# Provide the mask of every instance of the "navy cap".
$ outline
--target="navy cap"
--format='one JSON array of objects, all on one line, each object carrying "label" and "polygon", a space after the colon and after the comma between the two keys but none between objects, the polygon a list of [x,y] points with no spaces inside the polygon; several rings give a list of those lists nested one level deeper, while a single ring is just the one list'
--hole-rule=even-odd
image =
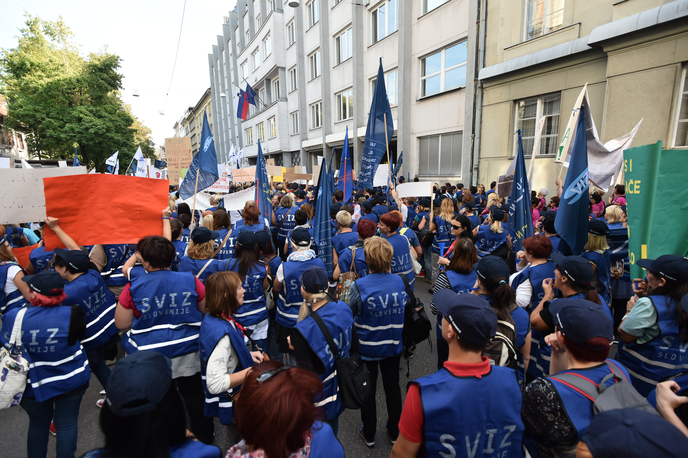
[{"label": "navy cap", "polygon": [[688,449],[688,438],[666,420],[659,416],[636,408],[625,408],[603,411],[593,416],[591,422],[582,438],[594,458],[615,458],[619,457],[630,458],[663,457],[670,458],[685,457]]},{"label": "navy cap", "polygon": [[399,209],[397,205],[395,204],[393,204],[389,206],[387,211],[388,213],[394,211],[398,211]]},{"label": "navy cap", "polygon": [[497,277],[504,277],[507,283],[510,276],[510,270],[507,264],[502,258],[492,255],[488,255],[484,257],[474,266],[478,275],[483,282],[490,282]]},{"label": "navy cap", "polygon": [[493,221],[503,221],[504,219],[505,211],[500,208],[496,206],[493,206],[490,212],[490,216]]},{"label": "navy cap", "polygon": [[256,233],[250,230],[245,230],[238,233],[237,239],[237,244],[245,248],[251,248],[255,246],[257,242],[257,238]]},{"label": "navy cap", "polygon": [[255,233],[256,235],[256,243],[261,247],[271,243],[271,233],[267,230],[260,230]]},{"label": "navy cap", "polygon": [[581,285],[585,282],[592,282],[595,278],[594,269],[591,262],[579,256],[565,256],[560,253],[553,252],[550,256],[552,260],[560,269],[560,271],[576,284]]},{"label": "navy cap", "polygon": [[22,279],[35,292],[45,296],[59,296],[64,288],[65,281],[55,270],[47,270],[34,275],[23,276]]},{"label": "navy cap", "polygon": [[171,360],[160,353],[153,351],[138,351],[117,362],[111,372],[106,389],[107,395],[106,400],[111,411],[117,416],[124,417],[135,415],[155,410],[159,402],[164,398],[170,387],[172,380]]},{"label": "navy cap", "polygon": [[303,189],[299,189],[299,190],[295,192],[295,195],[299,197],[300,198],[304,198],[306,197],[306,193]]},{"label": "navy cap", "polygon": [[437,198],[433,200],[433,206],[436,207],[440,207],[442,203],[442,199],[438,198]]},{"label": "navy cap", "polygon": [[688,258],[675,255],[663,255],[655,259],[641,259],[636,262],[637,265],[648,270],[654,274],[669,280],[685,283],[688,282]]},{"label": "navy cap", "polygon": [[418,201],[418,204],[424,207],[429,207],[430,205],[430,200],[427,198],[423,198]]},{"label": "navy cap", "polygon": [[327,291],[329,285],[326,271],[322,267],[316,266],[312,266],[308,268],[301,274],[300,279],[303,287],[306,292],[314,294],[325,292]]},{"label": "navy cap", "polygon": [[369,212],[373,209],[372,204],[370,201],[366,201],[361,204],[361,206],[362,208]]},{"label": "navy cap", "polygon": [[55,248],[55,254],[66,262],[70,267],[78,272],[87,272],[89,268],[90,264],[90,259],[87,253],[83,251],[79,250],[68,250],[60,248]]},{"label": "navy cap", "polygon": [[467,208],[471,209],[475,209],[475,202],[473,201],[468,201],[463,205]]},{"label": "navy cap", "polygon": [[290,239],[295,245],[300,246],[308,246],[311,242],[311,236],[309,232],[306,228],[295,228],[290,234]]},{"label": "navy cap", "polygon": [[336,215],[340,210],[342,206],[342,204],[338,202],[336,203],[331,205],[330,208],[330,215]]},{"label": "navy cap", "polygon": [[497,331],[498,318],[495,312],[486,300],[478,296],[470,294],[458,294],[450,289],[441,289],[435,293],[433,302],[440,313],[451,325],[457,333],[459,338],[477,346],[484,346],[494,337]]},{"label": "navy cap", "polygon": [[197,227],[191,235],[191,240],[196,244],[200,244],[208,242],[215,239],[219,237],[220,233],[216,231],[212,231],[205,227]]},{"label": "navy cap", "polygon": [[588,232],[594,235],[600,236],[609,234],[609,230],[608,226],[603,220],[596,219],[588,222]]},{"label": "navy cap", "polygon": [[583,348],[591,350],[599,350],[604,349],[599,347],[591,347],[586,345],[587,340],[597,337],[602,337],[606,338],[611,342],[613,339],[613,323],[607,314],[600,305],[588,300],[580,298],[572,298],[568,299],[558,299],[551,302],[549,308],[555,323],[561,332],[570,340],[575,344]]}]

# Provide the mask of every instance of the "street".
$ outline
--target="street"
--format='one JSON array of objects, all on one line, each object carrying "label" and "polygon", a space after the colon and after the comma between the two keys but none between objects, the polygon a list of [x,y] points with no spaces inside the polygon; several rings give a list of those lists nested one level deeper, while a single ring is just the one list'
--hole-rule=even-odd
[{"label": "street", "polygon": [[[369,450],[363,443],[358,434],[358,426],[360,419],[360,411],[346,410],[340,417],[338,438],[344,447],[346,455],[350,457],[389,457],[392,447],[385,430],[386,410],[381,378],[378,377],[376,396],[377,401],[378,423],[375,446]],[[79,419],[79,431],[76,457],[103,445],[103,437],[99,428],[99,417],[100,409],[96,407],[96,402],[100,397],[99,392],[103,389],[97,379],[92,375],[89,387],[82,401]],[[17,458],[26,456],[26,442],[29,420],[25,411],[18,406],[10,409],[0,410],[0,442],[3,448],[1,455],[5,458]],[[406,378],[406,360],[401,358],[400,381],[403,397],[409,381],[434,372],[436,367],[434,328],[432,332],[433,348],[432,354],[428,343],[423,343],[418,346],[410,363],[410,377]],[[227,436],[233,436],[233,430],[228,434],[227,429],[215,419],[216,429],[215,445],[221,447],[224,456],[230,445]],[[416,283],[416,293],[425,305],[426,311],[431,316],[429,307],[431,296],[428,292],[429,284],[419,277]],[[55,438],[51,436],[48,448],[48,457],[55,457]]]}]

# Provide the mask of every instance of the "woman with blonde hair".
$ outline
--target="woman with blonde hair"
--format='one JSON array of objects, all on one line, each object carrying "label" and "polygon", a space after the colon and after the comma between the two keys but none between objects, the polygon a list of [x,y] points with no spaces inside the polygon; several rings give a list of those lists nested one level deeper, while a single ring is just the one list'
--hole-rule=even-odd
[{"label": "woman with blonde hair", "polygon": [[202,226],[212,230],[214,225],[213,220],[213,216],[212,212],[205,211],[203,214]]},{"label": "woman with blonde hair", "polygon": [[487,198],[487,203],[485,209],[481,214],[481,216],[489,214],[491,210],[494,206],[500,207],[500,197],[495,191],[494,193],[490,193]]},{"label": "woman with blonde hair", "polygon": [[187,253],[182,259],[178,268],[178,272],[190,272],[203,282],[212,274],[218,271],[222,261],[217,259],[213,259],[213,254],[216,249],[215,239],[219,238],[219,233],[215,231],[211,231],[205,227],[199,227],[193,231],[187,249]]},{"label": "woman with blonde hair", "polygon": [[609,228],[606,223],[600,220],[593,220],[588,223],[588,240],[581,255],[584,258],[590,261],[596,266],[598,278],[601,286],[599,294],[607,303],[611,303],[611,294],[610,290],[611,276],[611,259],[609,249],[610,248],[607,242],[607,234],[609,234]]},{"label": "woman with blonde hair", "polygon": [[430,231],[436,233],[431,249],[432,255],[432,278],[437,280],[440,268],[439,258],[445,254],[440,252],[440,244],[444,243],[444,250],[448,249],[451,243],[455,238],[451,231],[451,222],[455,215],[453,201],[450,199],[444,199],[441,203],[438,214],[432,220],[430,224]]}]

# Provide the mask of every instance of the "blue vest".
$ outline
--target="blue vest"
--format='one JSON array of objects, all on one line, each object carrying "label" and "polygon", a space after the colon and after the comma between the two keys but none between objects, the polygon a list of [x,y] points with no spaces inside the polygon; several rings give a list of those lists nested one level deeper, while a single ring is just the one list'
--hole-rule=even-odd
[{"label": "blue vest", "polygon": [[104,344],[118,332],[114,319],[117,300],[114,295],[109,289],[101,277],[99,271],[89,270],[65,285],[64,290],[67,298],[63,301],[63,305],[78,305],[84,313],[86,324],[86,336],[80,341],[87,352]]},{"label": "blue vest", "polygon": [[8,270],[10,266],[19,266],[21,268],[17,263],[5,261],[0,262],[0,287],[3,289],[0,289],[0,313],[4,315],[10,311],[25,306],[29,302],[25,300],[20,290],[16,290],[8,294],[5,293],[4,288],[7,278]]},{"label": "blue vest", "polygon": [[472,224],[472,229],[479,226],[481,222],[480,219],[480,217],[474,213],[475,214],[471,216],[467,216],[467,217]]},{"label": "blue vest", "polygon": [[332,429],[329,424],[318,421],[316,420],[311,428],[312,437],[309,458],[344,458],[345,454],[342,445],[336,437]]},{"label": "blue vest", "polygon": [[[24,397],[35,397],[37,402],[42,402],[55,396],[66,393],[84,385],[89,381],[91,375],[85,350],[78,341],[72,346],[67,345],[71,311],[70,307],[56,306],[51,308],[37,307],[29,307],[24,316],[22,324],[22,332],[23,356],[29,361],[29,372]],[[0,343],[8,345],[16,316],[19,310],[13,310],[5,315],[0,334]]]},{"label": "blue vest", "polygon": [[634,386],[641,395],[646,396],[656,388],[656,384],[662,379],[669,376],[675,375],[688,369],[688,343],[681,343],[676,316],[676,305],[672,304],[670,312],[668,309],[666,296],[648,296],[657,311],[658,317],[657,323],[661,331],[659,335],[649,342],[644,344],[630,343],[619,347],[617,359],[627,368]]},{"label": "blue vest", "polygon": [[495,233],[490,230],[490,226],[486,225],[479,225],[479,231],[476,243],[476,247],[479,257],[487,256],[504,243],[507,243],[507,236],[506,225],[502,224],[503,233]]},{"label": "blue vest", "polygon": [[[210,417],[219,416],[221,423],[225,425],[231,423],[233,416],[233,401],[229,400],[225,394],[211,394],[208,390],[206,382],[206,373],[208,360],[218,343],[225,335],[229,336],[233,351],[237,354],[240,363],[235,370],[236,372],[253,366],[253,361],[246,345],[242,331],[235,327],[234,323],[207,314],[203,319],[200,329],[200,335],[198,343],[199,354],[201,363],[201,377],[205,396],[204,415]],[[228,393],[232,393],[241,389],[240,385],[229,389]]]},{"label": "blue vest", "polygon": [[367,219],[373,222],[377,225],[379,221],[378,216],[373,213],[371,211],[371,213],[364,215],[362,215],[360,219]]},{"label": "blue vest", "polygon": [[276,225],[279,229],[278,231],[277,240],[284,242],[291,231],[297,225],[294,219],[294,215],[298,208],[293,208],[279,207],[275,212],[275,216],[277,224]]},{"label": "blue vest", "polygon": [[584,252],[580,256],[591,261],[597,265],[598,277],[599,282],[603,285],[603,291],[600,295],[607,302],[611,301],[610,292],[610,278],[611,274],[610,269],[610,254],[609,250],[606,250],[603,255],[596,252]]},{"label": "blue vest", "polygon": [[[361,278],[369,274],[369,268],[366,262],[364,252],[364,247],[356,247],[354,266],[359,277]],[[339,261],[340,272],[343,273],[352,271],[351,266],[351,259],[353,251],[351,247],[350,247],[340,252]]]},{"label": "blue vest", "polygon": [[191,234],[190,228],[183,228],[182,231],[181,239],[183,242],[188,244],[190,240],[190,232]]},{"label": "blue vest", "polygon": [[282,263],[281,259],[279,256],[275,256],[267,263],[270,268],[271,276],[272,274],[273,280],[276,277],[277,271],[279,267]]},{"label": "blue vest", "polygon": [[332,243],[334,248],[338,255],[346,248],[355,244],[359,240],[359,236],[357,232],[348,232],[344,233],[339,233],[335,235],[332,239]]},{"label": "blue vest", "polygon": [[[605,376],[609,375],[612,371],[606,364],[602,363],[598,366],[587,369],[578,369],[563,371],[548,378],[552,383],[560,396],[566,412],[571,420],[578,433],[578,441],[586,431],[594,415],[593,408],[593,402],[569,385],[557,379],[557,374],[571,373],[580,375],[588,379],[594,383],[599,384]],[[608,364],[613,364],[621,370],[630,383],[630,378],[626,369],[617,362],[607,359]],[[611,377],[604,385],[609,386],[616,382]]]},{"label": "blue vest", "polygon": [[520,415],[522,400],[521,392],[511,369],[492,365],[490,373],[481,377],[457,377],[444,368],[431,375],[419,379],[411,383],[418,384],[423,412],[423,431],[425,452],[427,457],[497,457],[501,458],[522,457],[521,445],[524,428]]},{"label": "blue vest", "polygon": [[126,333],[126,338],[122,340],[122,346],[129,355],[139,350],[154,350],[170,358],[184,355],[197,351],[198,339],[202,316],[197,307],[198,295],[196,291],[195,277],[188,273],[163,270],[151,272],[144,276],[139,276],[131,281],[131,296],[137,309],[142,316],[133,322],[132,328]]},{"label": "blue vest", "polygon": [[[250,270],[243,280],[243,287],[245,290],[243,304],[233,316],[244,327],[250,326],[261,322],[268,319],[268,314],[265,295],[263,288],[263,284],[267,274],[265,265],[262,262],[257,265],[251,266]],[[226,261],[220,269],[228,271],[239,272],[240,263],[238,258]]]},{"label": "blue vest", "polygon": [[387,213],[388,213],[388,208],[382,205],[378,204],[373,207],[372,211],[378,218],[378,219],[383,215]]},{"label": "blue vest", "polygon": [[415,274],[413,264],[411,258],[410,249],[408,240],[404,235],[394,234],[387,238],[387,241],[391,244],[394,251],[391,263],[391,272],[394,274],[404,275],[409,283],[412,290],[414,290],[415,280]]},{"label": "blue vest", "polygon": [[307,261],[300,262],[294,261],[288,261],[282,264],[284,279],[283,289],[279,293],[276,303],[277,307],[276,321],[283,326],[290,328],[295,326],[303,299],[301,292],[301,282],[300,277],[305,270],[311,266],[315,266],[325,268],[324,262],[318,258],[314,258]]},{"label": "blue vest", "polygon": [[4,237],[13,248],[17,248],[21,247],[21,238],[23,234],[23,229],[18,229],[10,225],[7,225]]},{"label": "blue vest", "polygon": [[[323,384],[323,395],[316,401],[316,406],[323,408],[330,420],[337,418],[345,409],[344,403],[338,395],[338,379],[336,373],[335,359],[322,332],[313,318],[309,316],[296,324],[295,329],[301,333],[323,364],[325,372],[319,376]],[[352,328],[354,321],[350,307],[345,302],[339,301],[332,303],[327,303],[316,311],[311,313],[317,313],[323,321],[332,336],[341,358],[348,358],[350,349],[352,336]]]},{"label": "blue vest", "polygon": [[[446,270],[445,272],[453,291],[458,294],[470,294],[472,289],[475,284],[477,277],[477,273],[474,268],[469,274],[461,274],[451,270]],[[436,327],[437,340],[447,341],[443,338],[442,333],[441,324],[442,320],[440,316],[438,316]]]},{"label": "blue vest", "polygon": [[[222,248],[214,258],[214,259],[221,260],[232,259],[235,255],[235,250],[236,236],[238,232],[231,234],[227,241]],[[218,231],[220,235],[216,240],[215,238],[216,249],[221,245],[229,230],[224,228]]]},{"label": "blue vest", "polygon": [[409,298],[403,281],[398,275],[383,273],[372,273],[355,282],[360,294],[363,307],[362,315],[355,317],[355,324],[360,346],[360,354],[367,359],[382,359],[399,355],[403,349],[402,336],[405,306]]},{"label": "blue vest", "polygon": [[30,254],[30,261],[34,268],[35,273],[39,273],[47,269],[49,264],[52,259],[54,255],[54,251],[46,251],[44,247],[39,247],[32,250]]},{"label": "blue vest", "polygon": [[267,229],[264,222],[258,222],[252,225],[248,225],[244,224],[238,227],[236,233],[233,235],[238,235],[240,232],[249,230],[250,231],[255,232],[253,233],[263,230],[267,230]]},{"label": "blue vest", "polygon": [[552,243],[553,251],[554,252],[560,253],[559,246],[561,239],[559,236],[555,235],[556,236],[552,236],[548,237]]},{"label": "blue vest", "polygon": [[432,246],[432,253],[440,253],[439,243],[445,243],[444,254],[448,250],[451,243],[455,238],[451,233],[451,221],[445,221],[442,217],[438,216],[433,220],[437,228],[437,230]]},{"label": "blue vest", "polygon": [[535,266],[529,266],[517,274],[514,278],[511,285],[515,291],[517,287],[529,278],[533,288],[533,293],[531,297],[530,302],[526,309],[530,313],[542,301],[545,293],[542,284],[543,280],[550,278],[554,278],[554,273],[556,266],[550,259],[546,263]]},{"label": "blue vest", "polygon": [[407,218],[405,222],[405,225],[410,228],[412,227],[415,220],[416,215],[416,211],[412,207],[408,206],[407,209]]},{"label": "blue vest", "polygon": [[[210,259],[195,259],[188,256],[184,256],[181,261],[177,272],[190,272],[194,275],[197,275]],[[210,263],[203,271],[199,278],[204,283],[211,274],[218,272],[222,264],[220,260],[216,259],[212,259]]]},{"label": "blue vest", "polygon": [[172,263],[170,268],[174,271],[178,271],[179,266],[187,247],[187,243],[180,240],[175,240],[172,242],[175,247],[175,257]]},{"label": "blue vest", "polygon": [[103,245],[104,250],[107,258],[107,263],[101,272],[101,275],[104,279],[107,286],[123,286],[127,284],[127,280],[122,272],[122,268],[127,260],[136,252],[136,245],[118,244],[112,245]]}]

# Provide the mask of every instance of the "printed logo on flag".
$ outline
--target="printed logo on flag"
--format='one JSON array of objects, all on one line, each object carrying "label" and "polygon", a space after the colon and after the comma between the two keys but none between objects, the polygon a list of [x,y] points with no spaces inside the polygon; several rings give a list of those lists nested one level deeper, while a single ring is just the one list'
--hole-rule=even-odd
[{"label": "printed logo on flag", "polygon": [[586,168],[571,184],[566,190],[564,194],[564,199],[566,200],[571,199],[569,203],[570,204],[577,202],[588,188],[588,169]]},{"label": "printed logo on flag", "polygon": [[206,152],[212,142],[212,137],[208,137],[204,145],[204,150],[202,151]]}]

